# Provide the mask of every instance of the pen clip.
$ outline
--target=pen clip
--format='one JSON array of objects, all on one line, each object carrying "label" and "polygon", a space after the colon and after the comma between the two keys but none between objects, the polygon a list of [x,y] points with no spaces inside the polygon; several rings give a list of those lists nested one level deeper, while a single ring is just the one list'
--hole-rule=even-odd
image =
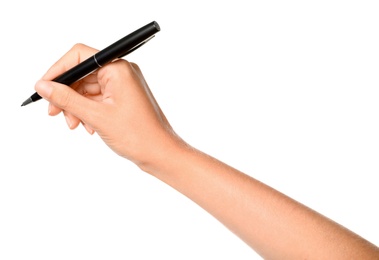
[{"label": "pen clip", "polygon": [[121,58],[129,54],[137,49],[153,38],[156,35],[152,35],[152,36],[148,38],[142,42],[130,49],[123,54],[118,57],[119,58]]}]

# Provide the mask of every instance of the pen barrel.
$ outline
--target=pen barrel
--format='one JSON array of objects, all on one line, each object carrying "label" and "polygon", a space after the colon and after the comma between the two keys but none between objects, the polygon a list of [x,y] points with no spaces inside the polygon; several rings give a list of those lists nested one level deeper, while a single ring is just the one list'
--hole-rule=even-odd
[{"label": "pen barrel", "polygon": [[126,50],[128,51],[142,42],[146,40],[161,30],[157,22],[154,21],[150,23],[133,32],[114,43],[107,47],[81,63],[75,66],[61,75],[54,79],[53,81],[66,85],[70,85],[89,74],[100,67],[105,65],[110,62],[125,55]]},{"label": "pen barrel", "polygon": [[156,33],[160,31],[160,28],[157,22],[154,21],[150,23],[133,32],[121,39],[99,52],[95,54],[96,59],[99,65],[102,66],[115,59],[123,57],[126,53],[125,50],[129,50],[146,40],[152,36]]},{"label": "pen barrel", "polygon": [[[82,62],[72,68],[54,79],[53,81],[70,86],[70,85],[86,76],[99,68],[116,59],[124,56],[133,51],[142,45],[150,38],[156,33],[160,31],[160,28],[157,22],[154,21],[133,32],[116,42]],[[21,105],[23,106],[36,101],[43,98],[36,92]]]},{"label": "pen barrel", "polygon": [[95,61],[93,56],[91,56],[91,57],[81,63],[80,63],[64,73],[52,80],[54,81],[63,84],[68,85],[68,86],[91,73],[95,70],[99,68],[99,65]]}]

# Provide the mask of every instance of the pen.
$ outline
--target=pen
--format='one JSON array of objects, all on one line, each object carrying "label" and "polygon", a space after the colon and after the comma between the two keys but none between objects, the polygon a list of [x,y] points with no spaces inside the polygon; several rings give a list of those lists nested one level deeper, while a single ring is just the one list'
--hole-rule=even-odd
[{"label": "pen", "polygon": [[[121,58],[142,46],[144,44],[152,38],[154,37],[155,33],[160,32],[160,27],[157,22],[154,21],[150,23],[133,32],[90,57],[54,79],[53,81],[63,84],[68,85],[68,86],[91,73],[110,62],[118,58]],[[31,96],[23,102],[21,106],[24,106],[41,99],[42,97],[36,92]]]}]

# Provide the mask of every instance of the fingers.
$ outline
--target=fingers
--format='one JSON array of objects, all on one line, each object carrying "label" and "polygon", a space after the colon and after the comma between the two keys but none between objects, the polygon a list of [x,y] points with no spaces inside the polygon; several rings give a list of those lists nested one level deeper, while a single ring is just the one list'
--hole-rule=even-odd
[{"label": "fingers", "polygon": [[89,126],[87,124],[83,123],[83,125],[86,130],[89,134],[93,135],[95,131]]},{"label": "fingers", "polygon": [[[102,99],[98,97],[101,93],[101,89],[97,81],[97,72],[95,72],[91,74],[80,80],[80,81],[73,84],[70,87],[74,89],[80,94],[94,100],[100,100]],[[49,115],[53,116],[58,115],[61,111],[62,113],[62,109],[50,103],[49,102],[49,107],[48,111]]]},{"label": "fingers", "polygon": [[47,80],[51,80],[80,63],[88,58],[98,52],[99,51],[95,49],[90,47],[83,44],[75,44],[72,48],[53,65],[45,74],[42,78],[42,79]]},{"label": "fingers", "polygon": [[65,111],[63,111],[63,113],[65,117],[66,122],[70,129],[74,129],[78,127],[78,126],[81,122],[81,120],[70,113],[69,113]]},{"label": "fingers", "polygon": [[[67,124],[70,129],[74,129],[78,127],[78,126],[81,122],[81,120],[69,113],[65,111],[63,111],[64,116]],[[51,116],[55,116],[62,112],[62,109],[51,103],[49,103],[48,114]],[[91,132],[89,131],[92,135],[92,130]],[[86,127],[87,131],[89,130]],[[84,123],[83,124],[84,126]]]},{"label": "fingers", "polygon": [[[88,125],[82,122],[81,121],[80,119],[65,111],[63,111],[65,118],[67,124],[70,129],[76,129],[81,122],[82,124],[88,133],[92,135],[95,131]],[[58,115],[63,110],[56,106],[51,103],[49,103],[49,109],[48,114],[52,116]]]},{"label": "fingers", "polygon": [[89,125],[85,126],[87,130],[92,129],[91,125],[96,117],[99,110],[95,101],[85,97],[65,85],[56,82],[40,80],[35,84],[35,89],[40,96],[44,98],[52,104],[49,107],[49,115],[55,115],[59,113],[59,112],[63,110],[67,123],[71,129],[75,128],[80,124],[78,123],[82,122]]},{"label": "fingers", "polygon": [[[76,44],[49,69],[42,78],[44,80],[51,80],[85,60],[99,51],[83,44]],[[80,124],[80,120],[69,112],[64,112],[67,124],[72,129],[76,128]],[[93,95],[98,93],[99,91],[95,84],[87,84],[85,88],[83,86],[82,88],[78,87],[78,92],[82,94],[87,93]],[[59,114],[63,109],[51,103],[49,105],[49,115],[53,116]],[[85,81],[89,83],[96,81],[96,74],[93,74],[86,77]],[[90,133],[93,133],[93,130],[91,131],[89,126],[85,126],[86,130]]]}]

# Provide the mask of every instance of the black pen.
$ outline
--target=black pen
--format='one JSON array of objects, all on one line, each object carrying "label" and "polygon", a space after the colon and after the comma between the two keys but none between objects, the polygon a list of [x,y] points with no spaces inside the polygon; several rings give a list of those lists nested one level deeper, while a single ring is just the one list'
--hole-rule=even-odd
[{"label": "black pen", "polygon": [[[144,44],[149,40],[154,37],[155,33],[159,32],[160,28],[157,22],[154,21],[133,32],[121,39],[82,62],[72,68],[54,79],[53,81],[64,84],[69,86],[75,82],[93,72],[99,68],[116,59],[121,58],[135,50],[140,47]],[[41,99],[41,96],[37,93],[35,93],[23,102],[21,106],[23,106]]]}]

